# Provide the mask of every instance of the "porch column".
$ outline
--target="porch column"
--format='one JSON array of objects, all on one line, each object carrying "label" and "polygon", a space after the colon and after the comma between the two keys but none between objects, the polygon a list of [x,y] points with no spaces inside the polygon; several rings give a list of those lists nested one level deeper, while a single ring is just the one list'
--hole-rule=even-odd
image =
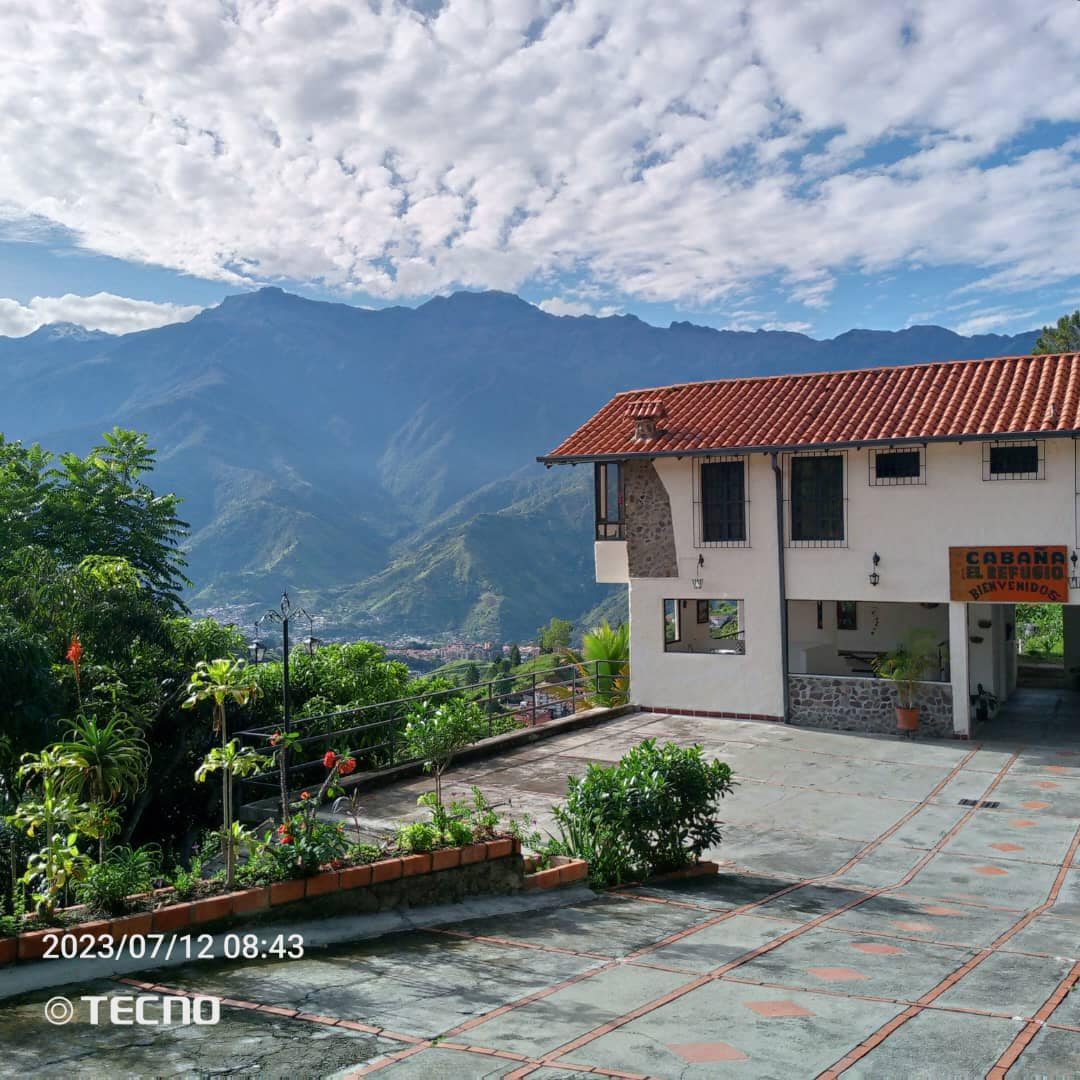
[{"label": "porch column", "polygon": [[966,602],[949,602],[949,647],[951,682],[953,701],[953,722],[955,735],[970,736],[969,665],[969,652],[967,606]]}]

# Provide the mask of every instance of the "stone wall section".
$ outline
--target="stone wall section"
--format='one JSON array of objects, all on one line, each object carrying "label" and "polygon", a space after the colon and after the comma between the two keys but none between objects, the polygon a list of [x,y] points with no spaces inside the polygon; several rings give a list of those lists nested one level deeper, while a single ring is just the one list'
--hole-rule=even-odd
[{"label": "stone wall section", "polygon": [[[895,733],[897,729],[895,716],[896,688],[890,680],[873,678],[850,678],[794,674],[788,676],[790,695],[790,715],[792,723],[801,726],[830,729]],[[915,699],[920,708],[920,733],[937,737],[953,736],[952,689],[949,683],[921,683]]]},{"label": "stone wall section", "polygon": [[652,463],[644,459],[632,459],[625,462],[623,474],[625,510],[625,523],[629,576],[641,578],[678,577],[678,569],[671,507],[667,491]]}]

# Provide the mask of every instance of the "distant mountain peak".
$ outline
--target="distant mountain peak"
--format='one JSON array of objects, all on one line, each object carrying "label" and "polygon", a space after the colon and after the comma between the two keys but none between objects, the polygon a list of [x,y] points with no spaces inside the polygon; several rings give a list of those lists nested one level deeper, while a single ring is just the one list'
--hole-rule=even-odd
[{"label": "distant mountain peak", "polygon": [[498,290],[460,290],[448,295],[434,297],[420,306],[420,310],[443,308],[471,313],[494,312],[521,313],[527,311],[533,312],[538,310],[534,306],[515,294]]},{"label": "distant mountain peak", "polygon": [[101,330],[90,329],[75,323],[62,321],[42,325],[22,340],[27,341],[50,341],[62,339],[81,341],[109,338],[115,336]]}]

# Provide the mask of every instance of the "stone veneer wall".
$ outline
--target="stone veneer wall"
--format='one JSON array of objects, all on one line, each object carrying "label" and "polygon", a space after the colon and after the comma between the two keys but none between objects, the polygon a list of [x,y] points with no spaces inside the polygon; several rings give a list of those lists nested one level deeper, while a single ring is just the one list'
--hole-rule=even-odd
[{"label": "stone veneer wall", "polygon": [[[889,679],[841,677],[792,674],[788,676],[790,695],[790,716],[792,724],[836,730],[852,730],[894,733],[897,729],[895,714],[896,687]],[[920,710],[920,733],[948,738],[953,736],[952,689],[949,683],[921,683],[916,697]]]},{"label": "stone veneer wall", "polygon": [[643,459],[630,459],[623,464],[623,475],[628,566],[630,577],[656,578],[663,577],[678,577],[678,571],[671,508],[667,492],[652,463]]}]

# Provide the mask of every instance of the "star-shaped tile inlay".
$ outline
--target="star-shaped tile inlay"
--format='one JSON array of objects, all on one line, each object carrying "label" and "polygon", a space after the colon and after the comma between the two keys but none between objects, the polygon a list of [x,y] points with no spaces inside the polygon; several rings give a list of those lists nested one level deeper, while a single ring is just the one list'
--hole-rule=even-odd
[{"label": "star-shaped tile inlay", "polygon": [[813,967],[808,969],[808,973],[817,978],[827,981],[845,981],[866,980],[868,976],[854,969],[846,967]]},{"label": "star-shaped tile inlay", "polygon": [[724,1042],[700,1042],[681,1044],[669,1044],[668,1049],[690,1063],[707,1063],[729,1061],[744,1061],[749,1059],[749,1055]]},{"label": "star-shaped tile inlay", "polygon": [[763,1000],[743,1003],[746,1007],[767,1018],[804,1017],[814,1015],[811,1011],[790,1000]]}]

